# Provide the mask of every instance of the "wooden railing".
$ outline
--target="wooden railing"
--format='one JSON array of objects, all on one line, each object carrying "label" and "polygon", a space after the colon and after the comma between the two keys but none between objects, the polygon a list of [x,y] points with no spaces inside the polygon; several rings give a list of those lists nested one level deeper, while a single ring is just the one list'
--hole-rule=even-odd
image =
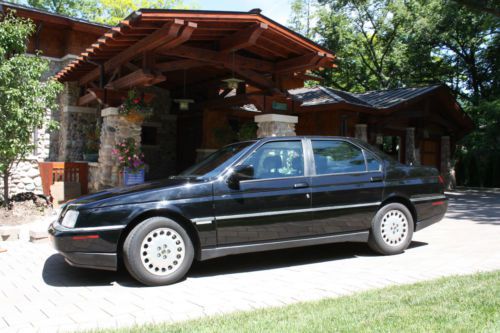
[{"label": "wooden railing", "polygon": [[51,195],[50,188],[55,182],[75,182],[80,183],[81,194],[88,194],[88,167],[87,163],[81,162],[39,162],[39,168],[42,181],[42,186],[44,194],[48,196]]}]

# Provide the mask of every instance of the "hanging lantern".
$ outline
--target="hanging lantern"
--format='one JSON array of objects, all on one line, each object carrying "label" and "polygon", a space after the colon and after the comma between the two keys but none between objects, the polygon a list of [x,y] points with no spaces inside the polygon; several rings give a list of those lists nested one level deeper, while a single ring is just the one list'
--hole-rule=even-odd
[{"label": "hanging lantern", "polygon": [[224,82],[226,82],[228,88],[231,89],[237,89],[239,83],[246,82],[243,80],[239,79],[232,77],[232,78],[221,80]]},{"label": "hanging lantern", "polygon": [[232,77],[227,79],[221,80],[227,84],[227,88],[230,89],[237,89],[239,84],[244,82],[246,81],[236,78],[234,74],[235,60],[235,52],[233,52],[232,55]]},{"label": "hanging lantern", "polygon": [[192,99],[186,98],[186,70],[184,70],[183,81],[183,98],[181,99],[174,99],[174,103],[175,102],[179,104],[179,109],[183,111],[189,110],[189,106],[190,104],[196,102]]},{"label": "hanging lantern", "polygon": [[174,99],[174,103],[175,102],[179,104],[179,109],[184,111],[189,110],[189,107],[190,103],[194,103],[194,100],[192,99]]}]

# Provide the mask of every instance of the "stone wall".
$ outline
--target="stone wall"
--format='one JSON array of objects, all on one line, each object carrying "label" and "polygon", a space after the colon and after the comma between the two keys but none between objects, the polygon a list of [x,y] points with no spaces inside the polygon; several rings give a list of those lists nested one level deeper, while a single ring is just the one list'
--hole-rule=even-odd
[{"label": "stone wall", "polygon": [[[46,128],[38,129],[33,133],[33,140],[36,144],[36,148],[23,160],[13,167],[9,181],[9,193],[11,196],[23,192],[33,192],[39,194],[43,193],[42,192],[41,180],[38,167],[38,161],[43,161],[48,158],[50,149],[50,135]],[[0,198],[3,193],[3,180],[0,178]],[[46,123],[51,119],[51,112],[48,112],[46,116]]]}]

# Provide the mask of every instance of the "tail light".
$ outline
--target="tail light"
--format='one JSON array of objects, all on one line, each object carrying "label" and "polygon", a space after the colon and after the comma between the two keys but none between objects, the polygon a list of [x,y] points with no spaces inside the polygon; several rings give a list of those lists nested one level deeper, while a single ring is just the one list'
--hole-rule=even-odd
[{"label": "tail light", "polygon": [[439,182],[441,185],[445,185],[444,178],[440,175],[438,176]]}]

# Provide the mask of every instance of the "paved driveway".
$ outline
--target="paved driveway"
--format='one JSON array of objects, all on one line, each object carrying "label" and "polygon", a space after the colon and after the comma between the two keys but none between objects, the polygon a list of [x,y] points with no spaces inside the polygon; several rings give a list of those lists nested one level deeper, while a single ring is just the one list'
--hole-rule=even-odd
[{"label": "paved driveway", "polygon": [[138,285],[125,272],[115,273],[72,268],[46,244],[33,244],[23,241],[4,243],[9,251],[0,255],[0,331],[50,331],[122,326],[152,322],[175,321],[220,313],[286,304],[348,294],[363,290],[430,279],[453,274],[463,274],[500,269],[500,194],[480,192],[449,193],[451,201],[448,217],[442,222],[415,234],[414,242],[404,254],[387,257],[373,255],[364,244],[339,244],[222,258],[195,264],[185,281],[171,286],[149,288]]}]

